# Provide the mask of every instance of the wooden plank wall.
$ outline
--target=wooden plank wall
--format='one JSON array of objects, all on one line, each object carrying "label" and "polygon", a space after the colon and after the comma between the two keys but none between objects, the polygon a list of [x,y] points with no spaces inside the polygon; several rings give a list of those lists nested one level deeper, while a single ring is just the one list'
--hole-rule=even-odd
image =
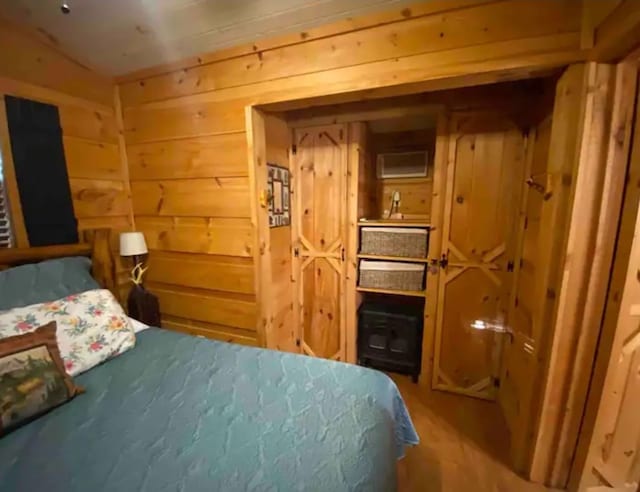
[{"label": "wooden plank wall", "polygon": [[[491,1],[483,0],[438,0],[420,3],[411,8],[344,21],[294,35],[289,35],[186,60],[182,63],[146,70],[119,79],[136,226],[146,234],[152,250],[152,272],[159,252],[166,258],[196,260],[209,265],[209,283],[203,287],[190,277],[172,278],[174,268],[154,273],[152,289],[160,295],[165,317],[174,327],[202,327],[205,321],[247,331],[255,308],[254,291],[238,293],[222,283],[220,264],[238,263],[247,267],[245,281],[254,255],[251,234],[244,106],[332,95],[343,97],[343,93],[407,83],[426,83],[425,89],[441,88],[460,79],[492,82],[511,77],[526,66],[528,71],[562,65],[583,57],[580,48],[580,5],[579,1],[531,0]],[[193,299],[214,310],[222,303],[223,313],[195,315],[190,303]],[[246,320],[225,316],[224,311],[234,309],[239,301],[247,312]]]},{"label": "wooden plank wall", "polygon": [[[57,106],[59,110],[65,155],[73,200],[74,209],[80,230],[108,227],[116,231],[112,236],[112,248],[116,256],[119,289],[123,299],[127,285],[127,267],[123,266],[117,254],[117,232],[132,229],[133,221],[127,168],[121,157],[119,123],[115,110],[116,100],[113,82],[70,60],[54,48],[16,27],[0,19],[0,39],[3,45],[12,48],[0,50],[0,97],[11,95],[39,101]],[[12,158],[4,105],[2,101],[0,113],[0,131],[3,160],[6,168],[12,168]],[[8,179],[8,185],[13,188],[11,201],[15,204],[20,200],[15,187],[15,180]],[[29,246],[23,229],[17,232],[18,246]]]},{"label": "wooden plank wall", "polygon": [[[575,74],[581,81],[574,92],[583,94],[575,110],[579,111],[580,117],[569,125],[579,129],[572,149],[575,177],[572,181],[573,202],[568,216],[569,224],[564,257],[558,271],[562,288],[558,294],[554,324],[556,328],[549,335],[549,361],[539,420],[539,430],[536,441],[536,452],[531,474],[533,479],[561,489],[566,486],[583,418],[609,282],[626,172],[636,80],[635,70],[628,72],[608,65],[591,63],[584,66],[582,75],[575,69]],[[554,162],[552,143],[550,161]]]},{"label": "wooden plank wall", "polygon": [[435,144],[435,128],[428,129],[376,134],[373,140],[376,157],[379,153],[393,152],[428,151],[428,175],[423,178],[378,178],[376,194],[377,198],[377,217],[387,217],[391,204],[394,191],[400,192],[400,205],[399,210],[406,219],[423,220],[429,220],[430,216],[433,187],[433,163]]},{"label": "wooden plank wall", "polygon": [[[637,300],[637,269],[633,264],[640,256],[632,253],[639,239],[637,220],[640,201],[640,113],[638,106],[640,99],[640,90],[636,87],[634,122],[625,122],[626,114],[633,111],[633,104],[629,104],[631,97],[625,96],[626,103],[612,123],[613,128],[632,126],[633,134],[630,142],[618,140],[617,151],[622,151],[630,143],[630,151],[621,216],[610,283],[600,336],[596,361],[589,391],[589,397],[568,490],[582,490],[587,487],[604,485],[605,478],[612,479],[611,472],[618,478],[628,482],[629,486],[640,478],[639,471],[633,460],[638,454],[638,449],[627,441],[622,448],[616,444],[622,439],[634,439],[638,443],[633,424],[623,417],[630,412],[637,414],[637,406],[623,399],[633,395],[637,398],[640,393],[630,388],[623,389],[625,383],[634,384],[639,379],[625,373],[631,359],[639,360],[634,354],[633,342],[637,345],[638,325],[633,306]],[[640,58],[618,66],[618,71],[637,70]],[[633,334],[627,332],[631,327]],[[630,470],[636,472],[627,474]]]}]

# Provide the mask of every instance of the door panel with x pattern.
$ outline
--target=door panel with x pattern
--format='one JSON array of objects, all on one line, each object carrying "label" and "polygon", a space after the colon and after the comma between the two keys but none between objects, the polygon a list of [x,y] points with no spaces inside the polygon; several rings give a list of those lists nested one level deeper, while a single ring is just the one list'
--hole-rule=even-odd
[{"label": "door panel with x pattern", "polygon": [[495,399],[495,382],[498,375],[501,352],[501,335],[492,332],[473,329],[471,325],[476,320],[505,320],[511,277],[508,266],[514,253],[516,224],[523,168],[524,137],[520,129],[506,117],[497,114],[472,113],[456,115],[452,120],[447,177],[442,251],[448,259],[445,270],[440,276],[440,294],[437,318],[434,377],[433,382],[435,388],[487,399]]},{"label": "door panel with x pattern", "polygon": [[305,354],[344,361],[345,349],[344,325],[345,309],[343,301],[345,275],[343,259],[346,229],[346,164],[345,129],[344,124],[296,129],[296,171],[294,175],[298,215],[298,235],[294,239],[299,257],[297,261],[300,281],[299,306],[302,326],[300,336],[301,348]]}]

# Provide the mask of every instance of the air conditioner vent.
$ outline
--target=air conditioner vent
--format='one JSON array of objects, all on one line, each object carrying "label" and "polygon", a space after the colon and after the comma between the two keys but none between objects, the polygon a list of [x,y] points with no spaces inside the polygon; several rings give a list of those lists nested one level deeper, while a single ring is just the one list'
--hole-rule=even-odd
[{"label": "air conditioner vent", "polygon": [[425,151],[414,151],[412,152],[395,152],[378,154],[377,160],[378,178],[399,178],[426,177],[428,174],[428,153]]}]

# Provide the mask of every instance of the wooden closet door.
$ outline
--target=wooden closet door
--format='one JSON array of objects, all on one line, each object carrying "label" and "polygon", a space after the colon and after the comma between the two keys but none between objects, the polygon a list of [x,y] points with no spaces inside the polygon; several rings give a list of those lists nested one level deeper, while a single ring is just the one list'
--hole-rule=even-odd
[{"label": "wooden closet door", "polygon": [[548,168],[549,145],[551,137],[552,119],[550,115],[529,133],[525,168],[527,178],[540,187],[524,186],[520,211],[521,228],[513,287],[509,303],[509,325],[512,332],[512,339],[505,344],[501,381],[498,399],[510,432],[512,463],[517,471],[526,474],[529,465],[532,418],[531,412],[535,390],[536,377],[539,369],[538,354],[541,328],[545,325],[543,318],[544,304],[548,302],[546,275],[549,263],[547,259],[556,246],[553,235],[562,234],[562,225],[555,219],[562,215],[554,213],[561,199],[561,192],[557,191],[552,201],[545,190],[551,189]]},{"label": "wooden closet door", "polygon": [[294,260],[299,288],[299,292],[296,300],[300,323],[299,341],[303,354],[337,360],[346,360],[345,322],[346,314],[344,301],[346,270],[345,255],[347,216],[347,174],[346,125],[331,125],[298,129],[295,132],[294,195],[296,202],[293,233],[294,237]]},{"label": "wooden closet door", "polygon": [[442,258],[438,302],[433,383],[434,388],[486,399],[495,398],[504,335],[488,330],[472,329],[471,324],[476,320],[503,320],[506,325],[507,308],[511,287],[518,207],[523,174],[524,137],[516,125],[505,116],[483,113],[454,114],[451,124],[443,228]]}]

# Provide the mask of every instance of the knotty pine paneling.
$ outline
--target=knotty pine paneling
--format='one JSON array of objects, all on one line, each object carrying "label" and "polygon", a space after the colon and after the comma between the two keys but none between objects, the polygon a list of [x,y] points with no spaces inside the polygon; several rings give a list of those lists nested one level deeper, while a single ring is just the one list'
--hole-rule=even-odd
[{"label": "knotty pine paneling", "polygon": [[118,180],[122,182],[126,179],[123,167],[120,161],[119,150],[118,145],[113,143],[81,139],[73,137],[63,136],[64,152],[67,165],[68,174],[70,178],[80,178],[104,180]]},{"label": "knotty pine paneling", "polygon": [[384,217],[391,205],[392,198],[394,190],[400,192],[400,202],[399,211],[408,219],[412,219],[429,220],[431,211],[431,205],[433,186],[433,182],[431,178],[406,178],[400,179],[395,178],[391,179],[382,179],[378,180],[378,217]]},{"label": "knotty pine paneling", "polygon": [[433,172],[433,162],[435,147],[435,128],[410,131],[381,133],[374,135],[372,146],[376,154],[391,152],[428,151],[428,177],[404,178],[377,178],[377,191],[378,217],[386,217],[392,202],[393,193],[397,190],[400,194],[400,203],[399,210],[406,218],[413,219],[430,220],[433,188],[432,176]]},{"label": "knotty pine paneling", "polygon": [[529,64],[560,65],[579,59],[584,56],[576,51],[579,41],[579,33],[571,33],[465,48],[439,53],[430,53],[342,68],[327,72],[318,72],[228,89],[212,91],[124,109],[126,145],[244,131],[244,109],[246,105],[274,103],[279,101],[323,96],[371,89],[372,85],[376,87],[390,87],[400,82],[419,83],[424,90],[434,90],[459,86],[465,83],[459,78],[468,78],[467,72],[471,68],[485,75],[476,75],[482,83],[502,81],[506,76],[501,72],[524,70],[523,74],[530,73]]},{"label": "knotty pine paneling", "polygon": [[[0,59],[0,96],[12,95],[55,105],[58,109],[62,131],[64,148],[75,214],[79,231],[101,228],[112,229],[111,246],[116,264],[116,273],[121,302],[125,299],[128,289],[127,271],[130,267],[123,262],[118,253],[118,233],[134,229],[127,171],[120,153],[118,134],[118,125],[115,111],[114,84],[110,79],[98,75],[79,65],[46,44],[11,26],[0,20],[0,40],[11,49],[1,50]],[[8,148],[2,148],[5,166],[10,162]]]},{"label": "knotty pine paneling", "polygon": [[249,99],[214,102],[195,102],[166,107],[162,106],[128,108],[124,110],[125,138],[128,145],[137,143],[158,141],[199,136],[206,136],[219,133],[243,132],[245,128],[243,108],[250,103]]},{"label": "knotty pine paneling", "polygon": [[121,181],[93,180],[89,179],[78,179],[70,178],[70,184],[75,214],[77,218],[117,216],[123,216],[128,214],[130,210],[130,204],[126,190],[125,183]]},{"label": "knotty pine paneling", "polygon": [[342,34],[242,56],[199,67],[195,67],[121,85],[123,104],[126,107],[152,101],[228,88],[313,72],[318,72],[355,65],[431,52],[437,52],[493,42],[541,36],[549,33],[578,32],[580,16],[577,2],[563,2],[559,5],[555,0],[512,0],[508,9],[505,2],[467,8],[442,15],[429,15]]},{"label": "knotty pine paneling", "polygon": [[[251,258],[254,243],[250,222],[245,111],[245,106],[295,100],[305,107],[304,99],[328,96],[347,99],[347,92],[368,91],[362,97],[368,98],[417,90],[434,90],[469,85],[471,79],[484,84],[527,75],[531,72],[583,59],[580,49],[580,3],[575,1],[531,0],[476,2],[456,1],[417,4],[411,9],[349,21],[354,29],[324,27],[325,35],[287,37],[285,42],[258,42],[255,49],[205,55],[184,63],[129,77],[120,86],[136,228],[144,232],[151,249],[151,263],[157,250],[169,255],[183,253]],[[194,270],[183,278],[169,282],[170,273],[158,273],[172,286],[161,291],[161,304],[168,303],[163,313],[181,319],[168,326],[183,331],[204,322],[245,329],[234,316],[223,322],[210,319],[216,306],[209,298],[234,287],[209,284]],[[429,183],[424,183],[419,194],[404,188],[403,199],[417,215],[428,214]],[[198,311],[189,312],[186,292],[199,288]],[[287,324],[288,308],[274,312],[274,325]],[[212,275],[220,275],[223,267],[207,265]],[[286,269],[285,257],[273,267]],[[398,83],[412,88],[396,90]]]},{"label": "knotty pine paneling", "polygon": [[135,181],[131,182],[133,201],[133,210],[136,215],[154,216],[211,217],[250,217],[250,212],[248,200],[248,178],[205,178],[153,181]]},{"label": "knotty pine paneling", "polygon": [[106,142],[116,144],[118,143],[118,132],[115,117],[113,111],[99,111],[94,108],[85,107],[67,104],[62,104],[58,106],[61,125],[64,135],[66,136],[101,142]]},{"label": "knotty pine paneling", "polygon": [[64,54],[49,46],[4,19],[0,17],[0,46],[4,47],[0,52],[0,77],[6,77],[23,83],[50,89],[72,96],[112,107],[113,103],[113,85],[111,80],[96,73],[76,62]]},{"label": "knotty pine paneling", "polygon": [[247,161],[247,141],[245,132],[234,133],[183,139],[133,145],[128,146],[129,173],[132,180],[154,180],[188,178],[225,177],[248,176]]},{"label": "knotty pine paneling", "polygon": [[241,258],[229,256],[215,256],[211,255],[154,251],[148,262],[149,269],[146,278],[151,282],[170,283],[189,287],[245,294],[254,294],[254,271],[252,262],[250,258]]},{"label": "knotty pine paneling", "polygon": [[163,319],[162,323],[164,327],[191,335],[212,338],[220,341],[245,345],[250,346],[259,346],[254,332],[250,330],[245,330],[227,326],[167,315],[163,315]]},{"label": "knotty pine paneling", "polygon": [[149,249],[156,250],[242,257],[252,257],[253,241],[250,219],[228,218],[197,218],[136,216],[136,228],[144,233]]},{"label": "knotty pine paneling", "polygon": [[222,292],[190,289],[182,286],[148,283],[146,287],[159,298],[162,314],[238,328],[255,332],[256,328],[256,302],[249,296],[240,296]]}]

